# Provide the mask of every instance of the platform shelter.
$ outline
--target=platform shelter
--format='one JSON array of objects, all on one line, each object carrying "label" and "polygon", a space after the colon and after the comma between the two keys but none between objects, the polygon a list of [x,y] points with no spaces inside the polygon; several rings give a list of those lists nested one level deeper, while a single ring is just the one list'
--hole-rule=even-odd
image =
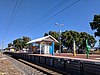
[{"label": "platform shelter", "polygon": [[32,44],[33,45],[33,49],[35,49],[34,53],[35,52],[37,52],[41,54],[41,53],[44,54],[52,54],[53,56],[54,52],[54,43],[59,43],[55,38],[50,35],[43,37],[33,40],[30,41],[26,44]]}]

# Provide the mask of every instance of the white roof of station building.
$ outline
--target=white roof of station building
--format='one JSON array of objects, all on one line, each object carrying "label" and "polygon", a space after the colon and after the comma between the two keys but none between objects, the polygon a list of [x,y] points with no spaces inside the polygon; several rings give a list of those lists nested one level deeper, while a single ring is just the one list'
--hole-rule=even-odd
[{"label": "white roof of station building", "polygon": [[33,43],[37,42],[46,41],[52,42],[53,41],[57,43],[59,42],[55,39],[55,38],[50,35],[47,36],[33,40],[29,41],[27,44]]}]

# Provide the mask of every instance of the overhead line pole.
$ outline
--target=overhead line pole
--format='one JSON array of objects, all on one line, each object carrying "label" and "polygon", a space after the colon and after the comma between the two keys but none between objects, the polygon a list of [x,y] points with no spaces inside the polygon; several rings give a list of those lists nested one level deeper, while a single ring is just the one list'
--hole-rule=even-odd
[{"label": "overhead line pole", "polygon": [[60,24],[56,23],[55,25],[59,26],[59,38],[58,36],[59,44],[59,54],[61,54],[61,31],[60,27],[63,26],[64,26],[64,24]]}]

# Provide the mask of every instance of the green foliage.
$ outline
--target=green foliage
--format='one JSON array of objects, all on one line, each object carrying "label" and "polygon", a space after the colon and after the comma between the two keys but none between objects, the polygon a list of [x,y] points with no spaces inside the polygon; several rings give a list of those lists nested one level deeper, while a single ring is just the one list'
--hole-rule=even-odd
[{"label": "green foliage", "polygon": [[51,31],[50,30],[49,35],[50,35],[54,37],[56,37],[54,38],[58,40],[59,34],[60,33],[58,33],[54,31],[55,32]]},{"label": "green foliage", "polygon": [[48,36],[48,33],[44,33],[44,36]]},{"label": "green foliage", "polygon": [[19,38],[13,41],[13,45],[16,49],[17,50],[21,50],[23,47],[24,46],[23,39]]},{"label": "green foliage", "polygon": [[17,50],[22,50],[23,48],[27,48],[28,46],[29,45],[25,44],[31,40],[29,37],[23,36],[23,38],[19,38],[13,41],[13,44],[11,43],[8,44],[8,47],[14,46],[16,49]]},{"label": "green foliage", "polygon": [[[91,47],[94,47],[96,42],[95,38],[92,36],[88,34],[86,32],[81,32],[79,33],[79,32],[73,31],[71,30],[71,31],[68,31],[66,30],[66,31],[61,33],[61,44],[68,48],[67,48],[69,50],[69,49],[72,50],[73,47],[73,40],[75,40],[76,46],[77,49],[83,49],[84,50],[86,46],[86,42],[85,41],[86,41],[86,39],[88,39],[88,42]],[[57,40],[60,41],[58,40],[59,34],[58,32],[56,32],[55,31],[53,32],[53,31],[51,31],[48,33],[48,35],[52,35],[54,38],[56,38]],[[55,44],[55,46],[56,48],[55,49],[59,49],[59,45],[58,44]],[[47,34],[47,33],[46,33]]]},{"label": "green foliage", "polygon": [[90,25],[92,30],[96,30],[95,34],[94,32],[96,38],[96,36],[99,36],[100,38],[100,15],[94,15],[94,17],[93,22],[90,22]]},{"label": "green foliage", "polygon": [[11,43],[9,43],[8,46],[9,47],[13,46],[13,44]]}]

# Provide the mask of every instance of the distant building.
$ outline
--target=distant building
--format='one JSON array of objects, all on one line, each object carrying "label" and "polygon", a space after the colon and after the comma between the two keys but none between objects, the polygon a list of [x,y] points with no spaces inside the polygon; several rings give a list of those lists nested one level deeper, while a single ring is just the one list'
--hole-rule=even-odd
[{"label": "distant building", "polygon": [[9,51],[14,52],[15,52],[15,47],[11,46],[10,48],[9,46]]}]

